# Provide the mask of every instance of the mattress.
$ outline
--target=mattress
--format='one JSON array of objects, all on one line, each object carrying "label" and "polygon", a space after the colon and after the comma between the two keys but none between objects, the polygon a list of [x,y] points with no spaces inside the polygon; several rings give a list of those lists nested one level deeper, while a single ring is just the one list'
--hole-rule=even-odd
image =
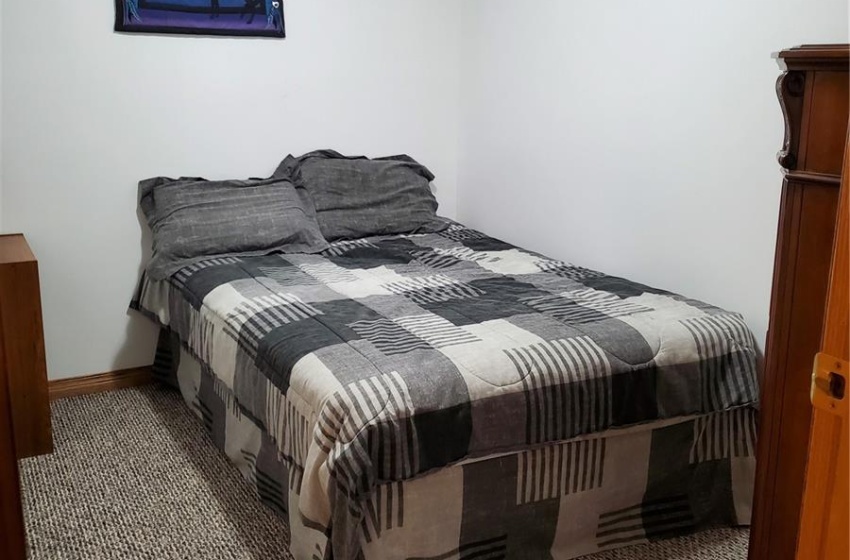
[{"label": "mattress", "polygon": [[246,258],[214,258],[188,266],[163,283],[143,279],[133,306],[174,332],[188,352],[207,368],[243,411],[276,445],[279,455],[298,475],[299,515],[307,526],[328,537],[334,559],[356,558],[362,552],[361,529],[368,516],[368,501],[385,485],[414,479],[471,460],[524,451],[618,428],[744,409],[757,400],[755,342],[740,316],[710,305],[526,251],[459,224],[437,234],[380,237],[336,243],[319,255],[279,254]]}]

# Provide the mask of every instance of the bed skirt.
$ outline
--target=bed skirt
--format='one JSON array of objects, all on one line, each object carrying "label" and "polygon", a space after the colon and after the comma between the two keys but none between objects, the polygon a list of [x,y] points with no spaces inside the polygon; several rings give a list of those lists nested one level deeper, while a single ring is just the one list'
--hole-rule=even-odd
[{"label": "bed skirt", "polygon": [[[380,485],[364,505],[367,513],[359,530],[362,560],[540,558],[565,560],[604,550],[675,536],[714,526],[741,526],[750,522],[755,463],[756,409],[744,407],[709,415],[661,421],[586,436],[553,445],[469,460],[405,481]],[[178,387],[189,406],[205,424],[216,446],[224,452],[256,489],[261,500],[289,521],[292,536],[291,551],[296,559],[333,559],[328,534],[304,521],[299,514],[301,475],[280,451],[259,420],[251,417],[234,399],[229,389],[202,363],[184,349],[177,350],[163,330],[155,370],[164,380]]]}]

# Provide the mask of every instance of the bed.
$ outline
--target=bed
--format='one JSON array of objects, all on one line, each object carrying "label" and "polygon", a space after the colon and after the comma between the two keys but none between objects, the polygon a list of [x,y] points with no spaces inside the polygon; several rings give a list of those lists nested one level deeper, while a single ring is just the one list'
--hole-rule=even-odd
[{"label": "bed", "polygon": [[756,345],[741,316],[692,299],[552,259],[514,246],[458,223],[450,221],[433,233],[382,235],[330,242],[321,252],[201,258],[161,280],[144,276],[131,306],[162,326],[154,371],[176,387],[207,427],[214,442],[256,487],[261,499],[289,520],[293,555],[300,559],[568,558],[717,525],[749,525],[753,483],[757,396]]}]

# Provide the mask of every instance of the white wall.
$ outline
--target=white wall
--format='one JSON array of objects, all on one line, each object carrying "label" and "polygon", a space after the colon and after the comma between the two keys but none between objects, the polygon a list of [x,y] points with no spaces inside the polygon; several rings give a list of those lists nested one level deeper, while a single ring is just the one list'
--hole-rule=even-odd
[{"label": "white wall", "polygon": [[769,53],[802,42],[847,42],[846,0],[718,0],[706,2],[608,0],[509,2],[505,0],[289,0],[286,4],[288,39],[273,40],[117,35],[112,32],[112,2],[53,2],[48,17],[25,2],[5,2],[0,24],[2,231],[25,231],[40,260],[49,370],[53,379],[151,363],[154,329],[144,320],[125,313],[143,258],[142,229],[136,218],[136,181],[150,175],[200,175],[218,178],[267,175],[284,154],[325,147],[372,155],[407,152],[434,170],[442,212],[523,246],[742,311],[761,339],[765,332],[781,174],[774,157],[782,138],[781,115],[772,89],[778,70]]},{"label": "white wall", "polygon": [[463,5],[459,219],[507,240],[576,263],[689,295],[743,313],[761,341],[766,331],[781,178],[775,156],[783,137],[782,117],[773,89],[779,70],[770,53],[800,43],[848,42],[848,8],[846,0],[716,0],[709,2],[607,0],[603,2],[542,0],[519,2],[503,0],[471,0]]},{"label": "white wall", "polygon": [[146,320],[125,314],[142,260],[141,228],[136,216],[136,181],[152,175],[198,175],[221,178],[269,175],[283,155],[324,147],[368,155],[411,154],[432,169],[443,215],[455,214],[457,165],[459,9],[454,0],[404,1],[291,0],[285,3],[288,38],[279,40],[114,35],[112,1],[102,1],[52,2],[46,14],[23,1],[6,2],[2,26],[3,48],[3,230],[25,232],[40,262],[49,375],[58,378],[149,364],[152,360],[154,330]]}]

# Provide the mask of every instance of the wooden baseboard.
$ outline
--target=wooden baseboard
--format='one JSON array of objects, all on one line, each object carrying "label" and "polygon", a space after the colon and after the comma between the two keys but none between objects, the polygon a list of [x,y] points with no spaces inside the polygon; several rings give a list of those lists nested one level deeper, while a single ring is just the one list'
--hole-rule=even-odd
[{"label": "wooden baseboard", "polygon": [[103,392],[132,387],[140,386],[152,383],[154,379],[151,367],[133,368],[74,378],[54,380],[48,382],[50,400]]}]

